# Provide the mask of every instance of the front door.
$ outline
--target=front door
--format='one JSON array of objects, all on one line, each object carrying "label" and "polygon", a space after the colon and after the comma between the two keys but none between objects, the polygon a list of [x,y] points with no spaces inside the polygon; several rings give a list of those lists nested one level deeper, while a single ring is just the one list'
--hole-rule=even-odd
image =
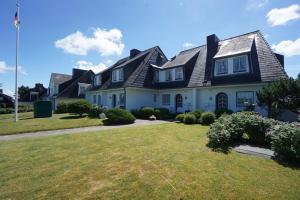
[{"label": "front door", "polygon": [[175,97],[175,105],[176,113],[182,113],[183,111],[183,102],[182,95],[181,94],[177,94]]},{"label": "front door", "polygon": [[216,100],[216,109],[228,109],[228,96],[224,93],[219,93],[218,95],[217,93]]}]

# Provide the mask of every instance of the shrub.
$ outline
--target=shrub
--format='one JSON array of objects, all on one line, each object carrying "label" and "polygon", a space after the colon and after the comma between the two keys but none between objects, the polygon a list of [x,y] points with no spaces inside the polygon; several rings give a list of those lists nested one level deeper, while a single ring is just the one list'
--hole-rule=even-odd
[{"label": "shrub", "polygon": [[84,113],[89,113],[91,109],[92,106],[88,101],[84,100],[79,100],[77,101],[71,102],[68,107],[68,111],[71,113],[78,114],[81,118]]},{"label": "shrub", "polygon": [[213,123],[215,120],[215,114],[212,112],[204,112],[201,117],[201,123],[205,125],[209,125]]},{"label": "shrub", "polygon": [[216,119],[217,117],[218,119],[221,115],[226,114],[231,114],[234,112],[232,110],[228,109],[219,109],[215,110]]},{"label": "shrub", "polygon": [[140,118],[140,113],[138,109],[134,109],[132,111],[131,109],[131,113],[137,118]]},{"label": "shrub", "polygon": [[200,119],[202,114],[203,112],[204,114],[204,111],[200,109],[196,109],[195,111],[191,112],[190,113],[194,114],[197,119]]},{"label": "shrub", "polygon": [[19,113],[28,112],[33,112],[33,105],[29,104],[25,105],[19,105],[18,107],[18,111]]},{"label": "shrub", "polygon": [[174,116],[170,113],[169,109],[165,108],[155,108],[154,110],[154,114],[157,118],[158,119],[169,119],[173,117]]},{"label": "shrub", "polygon": [[65,102],[60,102],[57,106],[55,112],[57,114],[68,113],[68,106],[69,104]]},{"label": "shrub", "polygon": [[179,114],[176,116],[176,120],[183,123],[185,115],[186,114]]},{"label": "shrub", "polygon": [[275,152],[276,156],[285,160],[292,161],[300,162],[300,130],[297,126],[293,124],[284,123],[280,125],[276,125],[276,126],[272,135],[272,140],[271,145],[272,143],[272,148]]},{"label": "shrub", "polygon": [[117,108],[113,109],[109,109],[106,113],[107,120],[105,122],[109,124],[129,124],[134,123],[134,122],[136,118],[129,112],[125,110]]},{"label": "shrub", "polygon": [[195,124],[197,121],[197,119],[195,115],[190,113],[188,113],[184,115],[183,123],[184,122],[186,124]]},{"label": "shrub", "polygon": [[143,107],[139,110],[139,114],[142,119],[150,119],[148,118],[152,115],[154,115],[154,108],[150,107]]},{"label": "shrub", "polygon": [[99,106],[96,106],[92,107],[89,113],[89,117],[94,118],[99,118],[99,117],[101,113],[105,113],[106,112],[106,108]]},{"label": "shrub", "polygon": [[12,108],[0,108],[0,114],[9,114],[14,112],[14,109]]}]

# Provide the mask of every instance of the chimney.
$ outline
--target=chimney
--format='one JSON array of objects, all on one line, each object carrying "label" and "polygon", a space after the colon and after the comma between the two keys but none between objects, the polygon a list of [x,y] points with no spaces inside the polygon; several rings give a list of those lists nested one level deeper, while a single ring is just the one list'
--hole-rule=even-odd
[{"label": "chimney", "polygon": [[0,89],[0,94],[3,94],[3,89]]},{"label": "chimney", "polygon": [[284,56],[280,54],[276,53],[275,54],[275,55],[282,66],[284,69]]},{"label": "chimney", "polygon": [[213,69],[213,58],[217,52],[218,50],[218,48],[219,38],[214,34],[207,36],[207,49],[206,66],[205,77],[205,81],[207,81],[211,80],[212,73]]},{"label": "chimney", "polygon": [[131,49],[130,52],[130,59],[134,57],[140,53],[141,51],[137,49]]}]

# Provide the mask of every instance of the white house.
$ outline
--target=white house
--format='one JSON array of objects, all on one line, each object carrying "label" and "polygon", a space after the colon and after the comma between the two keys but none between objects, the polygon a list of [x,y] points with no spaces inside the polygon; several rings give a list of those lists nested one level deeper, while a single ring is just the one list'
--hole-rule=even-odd
[{"label": "white house", "polygon": [[[160,48],[158,46],[142,51],[134,49],[130,51],[130,56],[122,59],[109,68],[95,75],[92,88],[87,92],[86,98],[93,104],[106,106],[110,108],[119,107],[129,110],[138,109],[144,106],[168,108],[170,111],[180,113],[194,110],[200,108],[206,111],[214,111],[217,109],[230,109],[234,111],[244,110],[246,103],[251,103],[256,104],[256,92],[260,90],[265,84],[278,79],[287,77],[284,67],[284,61],[283,56],[273,52],[261,33],[259,31],[255,31],[223,40],[219,40],[216,35],[211,35],[207,37],[207,44],[180,52],[178,55],[168,60]],[[256,110],[264,114],[265,111],[256,105]]]}]

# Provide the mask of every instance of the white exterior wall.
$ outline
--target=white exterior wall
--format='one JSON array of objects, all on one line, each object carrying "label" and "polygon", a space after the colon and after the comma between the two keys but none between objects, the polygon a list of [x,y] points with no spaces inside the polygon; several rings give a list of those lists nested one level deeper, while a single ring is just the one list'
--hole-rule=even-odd
[{"label": "white exterior wall", "polygon": [[157,106],[158,96],[156,99],[156,103],[154,100],[154,95],[155,93],[157,97],[158,91],[156,90],[145,89],[131,88],[126,88],[126,109],[130,111],[131,110],[136,109],[140,109],[140,108],[145,106],[150,107],[157,107],[156,104]]},{"label": "white exterior wall", "polygon": [[[91,91],[87,92],[86,97],[87,100],[93,105],[98,105],[98,95],[101,95],[101,103],[104,107],[105,106],[109,108],[112,108],[112,95],[115,94],[116,96],[116,107],[120,107],[121,106],[120,101],[120,93],[124,93],[124,89],[123,88],[121,89],[104,90],[100,91],[101,90]],[[93,95],[96,95],[97,100],[96,104],[93,104]],[[125,98],[125,104],[126,102],[126,96]]]},{"label": "white exterior wall", "polygon": [[226,86],[199,88],[197,90],[197,103],[196,107],[202,109],[206,111],[215,111],[216,107],[216,96],[217,94],[222,92],[228,95],[228,109],[229,109],[235,112],[240,111],[244,109],[244,107],[237,107],[236,98],[236,94],[237,92],[248,91],[253,91],[254,93],[254,102],[256,106],[255,107],[256,111],[262,113],[263,115],[267,115],[266,110],[261,108],[257,106],[257,101],[256,92],[260,90],[261,89],[263,85],[240,85],[234,86],[230,85],[232,86]]}]

